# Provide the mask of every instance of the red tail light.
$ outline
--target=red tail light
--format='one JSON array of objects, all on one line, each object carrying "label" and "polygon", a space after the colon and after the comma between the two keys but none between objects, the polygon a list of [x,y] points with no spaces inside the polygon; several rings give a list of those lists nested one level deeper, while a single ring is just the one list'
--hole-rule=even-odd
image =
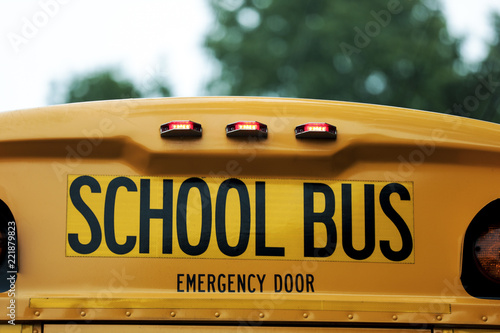
[{"label": "red tail light", "polygon": [[477,238],[474,245],[474,258],[478,267],[483,274],[494,281],[500,282],[500,225],[488,226],[488,229]]},{"label": "red tail light", "polygon": [[464,287],[467,292],[474,297],[500,299],[500,198],[493,201],[480,210],[471,222],[467,230],[464,238],[461,280]]}]

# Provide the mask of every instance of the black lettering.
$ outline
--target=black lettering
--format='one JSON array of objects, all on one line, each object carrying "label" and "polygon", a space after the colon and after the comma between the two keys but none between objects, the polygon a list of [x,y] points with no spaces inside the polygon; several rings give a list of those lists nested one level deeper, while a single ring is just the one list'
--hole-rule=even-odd
[{"label": "black lettering", "polygon": [[205,292],[204,288],[202,288],[203,283],[204,285],[204,280],[203,280],[205,276],[205,274],[198,274],[198,292]]},{"label": "black lettering", "polygon": [[242,274],[238,274],[237,278],[238,292],[246,292],[246,275]]},{"label": "black lettering", "polygon": [[285,290],[288,294],[289,293],[293,291],[293,278],[291,274],[286,274],[285,277],[284,282]]},{"label": "black lettering", "polygon": [[121,187],[125,187],[130,192],[137,192],[137,187],[133,181],[126,177],[117,177],[109,183],[106,194],[104,212],[104,227],[106,244],[113,253],[122,255],[128,253],[135,247],[136,241],[136,236],[126,236],[126,240],[124,244],[118,244],[115,235],[115,207],[117,191]]},{"label": "black lettering", "polygon": [[218,290],[220,293],[224,293],[226,290],[226,285],[223,283],[221,283],[221,277],[223,278],[227,277],[223,274],[219,274],[218,279]]},{"label": "black lettering", "polygon": [[211,274],[208,274],[207,279],[207,292],[215,292],[215,275]]},{"label": "black lettering", "polygon": [[398,251],[393,250],[390,245],[390,241],[386,240],[380,240],[380,247],[383,254],[386,258],[392,261],[401,261],[406,259],[413,252],[413,242],[411,233],[406,223],[396,211],[391,204],[390,198],[391,194],[395,193],[399,194],[400,199],[407,201],[411,199],[408,190],[403,185],[396,183],[385,185],[380,194],[380,202],[382,209],[385,214],[394,224],[400,233],[402,241],[402,248]]},{"label": "black lettering", "polygon": [[177,292],[185,292],[183,291],[185,290],[181,289],[181,284],[184,282],[181,279],[181,277],[184,277],[184,274],[177,274]]},{"label": "black lettering", "polygon": [[265,191],[265,182],[256,182],[256,256],[279,256],[283,257],[285,255],[285,251],[283,247],[266,247],[266,228]]},{"label": "black lettering", "polygon": [[68,242],[71,248],[76,252],[80,254],[90,254],[98,249],[102,240],[102,231],[98,220],[93,212],[83,200],[80,193],[80,189],[84,186],[89,186],[92,193],[101,193],[101,188],[98,182],[95,178],[88,176],[80,176],[72,182],[69,192],[71,201],[74,206],[82,215],[88,223],[91,233],[91,238],[88,244],[83,244],[79,241],[78,234],[73,234],[75,233],[68,234]]},{"label": "black lettering", "polygon": [[[189,255],[195,256],[203,254],[208,249],[211,234],[212,216],[212,212],[210,194],[208,186],[201,178],[189,178],[182,183],[179,190],[177,206],[177,229],[179,245],[183,252]],[[199,190],[201,198],[202,220],[200,242],[196,245],[191,245],[188,240],[187,223],[187,203],[189,192],[193,187]]]},{"label": "black lettering", "polygon": [[[228,179],[221,184],[218,191],[216,202],[216,212],[215,217],[217,242],[220,250],[224,254],[231,257],[238,256],[244,253],[248,245],[250,234],[250,206],[248,190],[243,182],[237,179]],[[235,247],[228,245],[226,230],[226,203],[228,191],[233,188],[236,189],[239,195],[240,207],[240,234],[238,242]]]},{"label": "black lettering", "polygon": [[[333,254],[335,250],[337,241],[337,233],[335,224],[332,218],[335,210],[335,198],[332,189],[327,185],[319,183],[304,183],[304,257],[327,257]],[[322,248],[318,248],[314,247],[314,223],[322,223],[325,225],[327,233],[327,244]],[[317,214],[314,210],[314,193],[323,193],[325,200],[325,210]]]},{"label": "black lettering", "polygon": [[256,290],[256,289],[252,287],[251,279],[257,277],[253,274],[250,274],[248,277],[248,290],[250,293],[254,293]]},{"label": "black lettering", "polygon": [[351,258],[357,260],[362,260],[371,256],[375,248],[375,231],[374,184],[365,184],[364,189],[365,199],[365,244],[363,250],[358,250],[353,247],[352,206],[352,188],[351,184],[342,184],[342,242],[345,253]]},{"label": "black lettering", "polygon": [[313,284],[314,280],[314,276],[311,274],[306,274],[306,278],[307,292],[315,292]]},{"label": "black lettering", "polygon": [[233,293],[236,291],[233,289],[231,289],[232,285],[233,284],[234,284],[233,278],[236,276],[233,274],[228,274],[228,292]]},{"label": "black lettering", "polygon": [[296,276],[296,280],[295,285],[296,283],[296,289],[299,293],[303,292],[304,288],[304,278],[302,274],[297,274]]},{"label": "black lettering", "polygon": [[282,291],[282,287],[283,283],[282,282],[282,278],[279,274],[275,274],[274,276],[274,280],[275,292],[277,293]]},{"label": "black lettering", "polygon": [[140,218],[139,253],[149,253],[150,237],[150,219],[162,219],[163,223],[162,227],[163,237],[163,245],[162,254],[172,254],[172,229],[173,181],[170,179],[163,179],[163,209],[154,209],[150,208],[150,179],[141,179],[140,192]]},{"label": "black lettering", "polygon": [[262,294],[263,290],[263,286],[266,275],[265,273],[262,277],[261,279],[261,276],[258,274],[257,273],[257,278],[259,282],[260,286],[260,291]]},{"label": "black lettering", "polygon": [[186,291],[189,292],[191,287],[193,292],[196,292],[196,274],[193,274],[192,276],[189,274],[187,274],[187,286]]}]

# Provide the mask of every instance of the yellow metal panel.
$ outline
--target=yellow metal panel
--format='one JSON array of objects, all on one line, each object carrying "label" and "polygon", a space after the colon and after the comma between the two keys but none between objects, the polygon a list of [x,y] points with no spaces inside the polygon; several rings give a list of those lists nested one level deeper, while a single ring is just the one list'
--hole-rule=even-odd
[{"label": "yellow metal panel", "polygon": [[[20,271],[16,285],[16,320],[35,322],[49,320],[96,321],[237,321],[241,318],[253,322],[325,323],[394,325],[429,324],[435,327],[500,327],[499,300],[475,298],[467,294],[460,281],[462,245],[465,231],[475,214],[488,203],[500,197],[500,125],[426,112],[352,103],[264,98],[176,98],[151,100],[133,100],[66,105],[0,114],[0,198],[8,205],[16,219],[19,238]],[[251,210],[255,210],[253,180],[270,180],[269,192],[275,184],[289,184],[291,191],[266,193],[266,230],[282,230],[291,233],[296,241],[267,232],[266,246],[283,247],[288,260],[278,260],[269,255],[262,260],[252,258],[256,246],[253,240],[241,258],[220,258],[216,240],[212,237],[208,251],[195,260],[180,253],[175,257],[107,256],[105,234],[97,256],[74,256],[68,248],[68,234],[79,233],[81,242],[88,242],[89,230],[68,201],[68,188],[74,180],[71,175],[95,175],[109,179],[125,176],[136,182],[140,179],[215,179],[213,186],[218,187],[222,179],[237,178],[248,184]],[[408,226],[414,241],[412,252],[405,264],[390,263],[378,257],[372,262],[346,260],[343,240],[341,183],[361,186],[375,183],[378,196],[381,185],[393,182],[401,184],[411,193],[412,215],[402,206],[404,202],[392,195],[391,202]],[[303,230],[286,227],[271,205],[275,198],[293,198],[296,184],[321,180],[334,190],[336,201],[335,225],[339,241],[334,256],[312,260],[297,256],[303,253]],[[178,275],[263,274],[268,276],[314,275],[315,293],[276,291],[271,285],[262,293],[205,293],[177,291]],[[268,125],[269,134],[266,140],[226,138],[224,129],[227,124],[252,118]],[[196,139],[159,137],[159,127],[166,121],[188,118],[203,125],[203,136]],[[297,140],[293,132],[295,126],[308,122],[327,122],[338,127],[337,140]],[[131,194],[131,206],[136,213],[138,197],[120,187],[117,202],[116,236],[119,244],[124,244],[126,235],[140,237],[140,230],[131,231],[120,220],[128,219],[122,199]],[[91,193],[88,188],[82,190],[82,197],[96,215],[102,228],[103,202],[108,183],[98,177],[104,190],[100,193]],[[364,197],[353,196],[353,223],[364,221]],[[288,220],[294,211],[300,224],[305,219],[301,202],[284,208]],[[152,219],[151,246],[159,246],[162,231],[157,219]],[[140,304],[154,304],[159,300],[171,300],[178,308],[145,308]],[[228,214],[237,225],[240,220],[231,212],[238,207],[234,193],[229,193]],[[384,240],[397,241],[384,231],[376,235],[376,252]],[[324,225],[317,223],[316,247],[320,247]],[[51,308],[52,300],[60,300],[66,308]],[[9,297],[1,296],[0,303],[2,309],[9,304]],[[187,217],[194,226],[200,219],[198,214]],[[189,229],[192,245],[196,244],[194,227]],[[178,240],[174,238],[173,251],[179,251]],[[363,228],[354,231],[355,238],[363,234]],[[355,241],[355,249],[361,249],[362,242]],[[198,299],[203,308],[193,308]],[[175,209],[173,230],[177,229]],[[252,214],[251,226],[257,225]],[[93,195],[97,203],[88,202]]]},{"label": "yellow metal panel", "polygon": [[12,324],[6,325],[0,324],[0,333],[41,333],[41,326],[39,325],[30,325],[20,324],[10,325]]},{"label": "yellow metal panel", "polygon": [[9,325],[11,324],[4,325],[0,324],[0,333],[21,333],[23,328],[22,325]]},{"label": "yellow metal panel", "polygon": [[[255,299],[251,300],[233,299],[175,299],[171,298],[165,299],[108,299],[104,302],[98,299],[72,298],[57,298],[53,299],[30,299],[30,307],[38,309],[50,308],[97,309],[107,308],[128,309],[169,309],[173,308],[184,309],[207,309],[211,308],[222,309],[254,309],[255,305],[265,303],[267,299]],[[325,301],[291,300],[277,304],[274,309],[293,310],[298,309],[335,311],[388,312],[434,313],[439,314],[444,314],[451,313],[450,304],[414,303],[365,302],[333,301]]]},{"label": "yellow metal panel", "polygon": [[317,327],[313,328],[307,327],[260,327],[256,326],[252,327],[232,326],[192,326],[188,325],[182,326],[134,325],[76,325],[73,327],[70,325],[47,325],[43,328],[45,333],[65,333],[70,328],[78,329],[78,332],[85,333],[114,333],[112,332],[129,333],[142,332],[147,333],[166,332],[164,331],[173,332],[233,332],[237,330],[248,331],[280,333],[283,332],[309,332],[312,330],[319,332],[346,333],[352,333],[356,332],[365,333],[430,333],[430,330],[390,329],[380,329],[358,328],[354,329],[346,328],[325,328]]}]

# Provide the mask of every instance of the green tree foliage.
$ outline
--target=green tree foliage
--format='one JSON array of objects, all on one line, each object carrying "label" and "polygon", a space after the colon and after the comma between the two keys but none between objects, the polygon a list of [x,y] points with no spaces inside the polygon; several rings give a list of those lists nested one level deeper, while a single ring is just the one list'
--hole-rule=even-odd
[{"label": "green tree foliage", "polygon": [[68,84],[63,87],[61,83],[57,84],[52,89],[57,96],[56,90],[63,90],[63,102],[67,103],[104,100],[130,98],[136,98],[154,96],[161,96],[163,97],[170,96],[170,89],[163,81],[156,77],[151,77],[147,85],[139,88],[131,81],[123,77],[117,69],[103,69],[81,76],[76,76],[72,78]]},{"label": "green tree foliage", "polygon": [[500,123],[500,14],[493,14],[493,19],[495,31],[495,38],[489,49],[487,56],[482,62],[477,73],[470,74],[468,78],[468,89],[464,94],[462,100],[454,104],[454,114],[481,119]]},{"label": "green tree foliage", "polygon": [[209,83],[208,91],[212,94],[283,96],[354,101],[407,107],[446,112],[463,92],[461,84],[466,73],[459,53],[460,41],[450,37],[443,14],[433,1],[365,0],[350,1],[346,0],[212,0],[211,5],[216,15],[216,23],[206,39],[206,46],[220,63],[220,74]]},{"label": "green tree foliage", "polygon": [[135,98],[142,97],[141,93],[135,88],[132,82],[123,79],[121,80],[116,79],[116,74],[108,70],[105,70],[87,75],[83,77],[77,77],[70,83],[67,96],[67,102],[71,102],[92,101],[112,99],[129,98]]}]

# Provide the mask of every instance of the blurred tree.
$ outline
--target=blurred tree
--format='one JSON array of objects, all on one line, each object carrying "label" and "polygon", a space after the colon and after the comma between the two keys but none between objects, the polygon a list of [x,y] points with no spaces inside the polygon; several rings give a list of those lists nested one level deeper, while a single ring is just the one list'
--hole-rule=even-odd
[{"label": "blurred tree", "polygon": [[216,24],[206,38],[205,45],[220,63],[220,75],[208,83],[207,90],[212,94],[288,96],[293,97],[345,100],[399,106],[445,112],[451,108],[453,103],[462,92],[461,84],[467,72],[459,54],[460,41],[450,37],[443,14],[434,1],[364,0],[356,1],[304,0],[298,1],[276,0],[211,0],[211,5],[216,15]]},{"label": "blurred tree", "polygon": [[468,94],[463,99],[461,104],[457,104],[458,108],[455,113],[461,115],[500,123],[500,15],[496,13],[491,17],[494,23],[495,33],[495,37],[493,41],[490,45],[488,54],[481,64],[478,73],[469,74]]},{"label": "blurred tree", "polygon": [[74,77],[68,88],[66,102],[72,103],[73,102],[92,101],[112,99],[129,98],[137,98],[142,96],[139,90],[135,88],[132,82],[124,79],[116,79],[116,73],[110,70],[104,70],[81,77]]},{"label": "blurred tree", "polygon": [[68,84],[61,88],[63,83],[53,84],[52,90],[57,97],[60,93],[56,92],[62,90],[63,100],[64,103],[117,99],[128,98],[136,98],[154,96],[161,96],[163,97],[170,96],[170,90],[166,84],[157,77],[152,77],[149,83],[138,88],[129,80],[122,77],[118,70],[114,69],[103,69],[86,75],[73,77]]}]

